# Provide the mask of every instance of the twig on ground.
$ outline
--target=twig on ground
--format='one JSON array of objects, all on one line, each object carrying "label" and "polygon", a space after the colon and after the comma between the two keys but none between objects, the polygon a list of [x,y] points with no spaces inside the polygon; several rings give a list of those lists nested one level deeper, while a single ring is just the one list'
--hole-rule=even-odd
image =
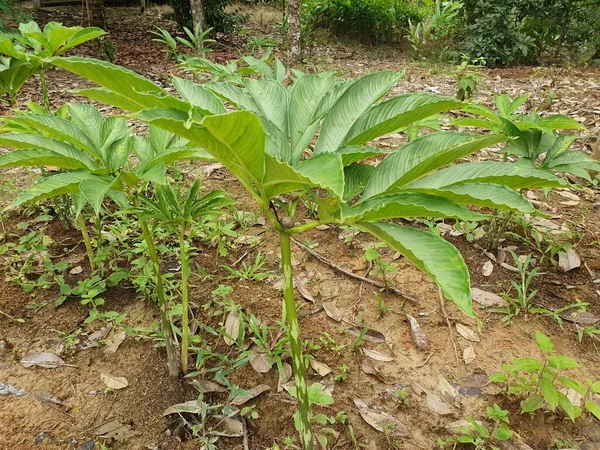
[{"label": "twig on ground", "polygon": [[323,256],[303,244],[292,237],[290,238],[295,244],[315,258],[337,271],[352,278],[365,282],[388,291],[414,302],[418,302],[417,298],[396,288],[388,286],[381,282],[353,273],[333,263]]},{"label": "twig on ground", "polygon": [[432,351],[426,358],[424,362],[417,366],[415,367],[417,368],[421,368],[425,366],[429,361],[431,358],[436,352],[434,351]]},{"label": "twig on ground", "polygon": [[441,288],[438,288],[438,292],[440,301],[441,311],[445,318],[448,327],[450,339],[453,346],[458,370],[462,367],[461,365],[457,346],[455,341],[453,335],[452,327],[448,316],[445,309],[445,302],[443,294]]},{"label": "twig on ground", "polygon": [[242,417],[243,433],[243,444],[244,450],[249,450],[248,434],[246,418],[244,417]]}]

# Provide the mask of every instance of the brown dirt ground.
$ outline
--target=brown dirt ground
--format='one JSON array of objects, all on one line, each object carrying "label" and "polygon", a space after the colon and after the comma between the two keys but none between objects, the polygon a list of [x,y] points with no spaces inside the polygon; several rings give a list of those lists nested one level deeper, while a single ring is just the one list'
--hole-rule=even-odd
[{"label": "brown dirt ground", "polygon": [[[558,440],[567,440],[583,449],[600,448],[599,423],[585,416],[575,424],[549,412],[520,417],[518,405],[504,400],[497,386],[485,385],[471,389],[478,395],[462,395],[463,409],[446,418],[430,412],[424,398],[410,393],[410,408],[401,408],[389,398],[394,390],[417,381],[434,391],[440,374],[458,385],[467,386],[466,377],[482,373],[488,376],[514,357],[541,356],[532,337],[535,329],[550,335],[558,351],[574,358],[582,367],[574,372],[580,377],[600,378],[600,357],[590,338],[579,343],[570,323],[561,328],[553,320],[539,316],[518,317],[508,328],[501,323],[500,316],[477,310],[484,323],[480,342],[470,343],[448,329],[435,285],[424,275],[402,258],[397,260],[396,286],[418,298],[417,304],[390,293],[379,293],[390,311],[380,318],[375,288],[342,275],[294,247],[295,272],[309,276],[307,287],[317,299],[334,303],[347,323],[359,320],[385,335],[387,344],[366,343],[364,347],[395,356],[392,362],[367,361],[385,375],[388,385],[359,370],[365,358],[352,351],[353,336],[348,332],[349,325],[332,321],[322,312],[307,315],[302,321],[303,337],[319,342],[325,331],[344,347],[338,355],[325,347],[311,353],[337,373],[342,364],[351,368],[345,381],[335,383],[312,372],[309,379],[334,386],[335,405],[322,410],[329,414],[346,411],[359,443],[367,449],[393,448],[385,436],[366,425],[355,410],[354,397],[380,405],[406,425],[412,436],[397,443],[399,449],[434,448],[436,439],[449,435],[443,428],[448,422],[469,416],[482,420],[486,406],[497,402],[511,410],[512,426],[534,450],[554,448]],[[20,357],[31,351],[60,351],[63,342],[59,332],[95,331],[101,324],[83,325],[88,309],[72,301],[59,308],[45,307],[35,312],[26,305],[55,299],[55,291],[37,292],[34,299],[9,281],[0,280],[0,312],[25,320],[22,324],[0,317],[0,381],[28,390],[27,396],[3,396],[0,402],[0,449],[89,449],[98,428],[116,418],[135,434],[122,442],[103,442],[109,449],[198,449],[197,441],[181,439],[186,436],[176,421],[163,418],[162,413],[170,405],[195,399],[195,392],[185,381],[168,378],[164,352],[151,341],[129,335],[114,356],[106,356],[102,347],[62,354],[69,366],[56,369],[24,368],[19,363]],[[600,118],[599,71],[532,68],[489,71],[479,96],[489,102],[494,92],[533,93],[530,107],[541,106],[551,90],[554,94],[551,110],[579,116],[590,129],[577,144],[588,146]],[[559,219],[583,234],[577,250],[586,266],[564,275],[548,262],[540,269],[547,274],[536,278],[533,287],[539,290],[535,302],[554,309],[580,299],[590,303],[590,312],[600,315],[599,287],[590,284],[600,270],[598,190],[583,193],[581,204],[570,208],[560,204],[563,198],[553,193],[547,201],[558,210]],[[169,73],[181,73],[172,63],[167,63],[147,32],[152,24],[169,25],[164,16],[166,8],[156,8],[141,21],[134,9],[110,8],[111,38],[117,47],[117,62],[137,70],[157,82],[163,82]],[[234,372],[232,381],[244,388],[267,383],[273,389],[252,402],[261,417],[249,425],[249,449],[263,449],[295,434],[292,420],[295,404],[286,393],[276,393],[277,375],[272,371],[262,376],[246,365]],[[239,248],[217,263],[213,250],[205,249],[196,260],[216,277],[195,286],[191,294],[194,304],[203,305],[219,282],[233,285],[233,300],[269,324],[280,318],[280,293],[269,283],[227,281],[221,264],[233,264],[247,249]],[[313,68],[331,67],[350,77],[381,68],[399,69],[404,65],[393,50],[382,50],[384,58],[377,59],[370,47],[347,48],[336,42],[326,49],[315,45]],[[303,237],[319,244],[314,250],[347,269],[363,275],[367,269],[361,248],[373,240],[362,233],[347,245],[338,238],[339,230],[310,231]],[[517,275],[496,265],[492,277],[484,277],[480,270],[487,257],[463,237],[448,237],[461,250],[470,269],[473,286],[499,293],[508,291]],[[411,65],[397,92],[423,90],[453,95],[454,76],[436,67]],[[107,292],[105,309],[127,313],[131,322],[146,327],[159,318],[154,306],[136,297],[132,289],[118,288]],[[52,71],[48,76],[55,105],[76,98],[66,90],[83,87],[85,83],[64,72]],[[4,200],[12,197],[35,178],[35,173],[7,170],[0,174]],[[241,209],[250,203],[238,184],[223,173],[206,181],[210,188],[223,188],[231,192]],[[253,11],[249,28],[256,34],[273,32],[276,13],[267,8]],[[428,351],[420,352],[413,345],[405,313],[418,317],[431,345]],[[249,232],[260,235],[259,250],[267,252],[272,270],[277,268],[276,235],[256,226]],[[35,11],[38,21],[59,20],[71,25],[79,22],[79,8]],[[236,56],[244,40],[233,35],[211,55],[220,62]],[[105,394],[100,372],[127,377],[130,387]],[[70,249],[77,237],[53,223],[46,232]],[[446,304],[449,321],[476,328],[476,322],[463,317],[453,305]],[[38,85],[34,79],[26,87],[21,105],[28,100],[39,101]],[[330,448],[353,448],[347,433],[337,424],[340,437]],[[477,358],[468,366],[460,358],[463,349],[472,343]],[[44,393],[60,398],[64,406],[50,405],[37,400],[35,394]],[[240,439],[220,439],[218,449],[243,449]],[[5,224],[7,236],[17,233],[16,223],[24,218],[12,217]],[[223,341],[208,340],[215,351],[229,352]],[[315,310],[313,304],[299,299],[300,313]],[[391,147],[398,142],[398,136],[378,142]],[[190,177],[199,168],[189,165],[183,171]],[[199,321],[215,322],[196,310]],[[224,401],[223,396],[211,395],[210,401]],[[457,362],[453,342],[460,352]],[[518,253],[528,252],[521,244]],[[246,258],[254,258],[255,248]],[[391,251],[383,255],[391,261]],[[566,285],[582,285],[567,290]],[[84,253],[80,245],[74,252]]]}]

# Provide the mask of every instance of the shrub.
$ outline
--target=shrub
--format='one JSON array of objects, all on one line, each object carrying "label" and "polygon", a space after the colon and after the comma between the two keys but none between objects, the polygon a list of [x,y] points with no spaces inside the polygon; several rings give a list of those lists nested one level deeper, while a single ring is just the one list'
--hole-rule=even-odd
[{"label": "shrub", "polygon": [[465,0],[464,32],[466,33],[464,44],[465,51],[471,58],[484,57],[490,66],[507,65],[525,63],[535,63],[548,59],[562,61],[569,59],[579,62],[589,61],[600,48],[600,37],[596,31],[600,20],[600,9],[596,0],[508,0],[501,2],[492,2],[484,0]]},{"label": "shrub", "polygon": [[427,9],[410,2],[399,0],[309,0],[303,4],[303,14],[308,26],[314,27],[323,26],[328,28],[337,35],[372,43],[381,43],[399,40],[404,34],[409,22],[421,22],[427,14]]}]

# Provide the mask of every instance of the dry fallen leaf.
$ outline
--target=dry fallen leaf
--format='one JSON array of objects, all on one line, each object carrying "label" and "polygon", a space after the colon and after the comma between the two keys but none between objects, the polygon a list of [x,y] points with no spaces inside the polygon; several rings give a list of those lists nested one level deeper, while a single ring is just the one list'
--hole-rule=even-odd
[{"label": "dry fallen leaf", "polygon": [[402,437],[406,437],[410,436],[409,429],[393,416],[383,411],[381,411],[358,399],[354,399],[354,402],[362,418],[372,427],[378,431],[383,432],[385,427],[386,432],[393,436]]},{"label": "dry fallen leaf", "polygon": [[[471,423],[465,419],[463,419],[450,423],[445,426],[445,429],[450,432],[456,433],[456,432],[460,431],[461,428],[465,428],[465,427],[469,428],[473,427]],[[477,424],[482,425],[482,422],[478,421],[476,421]]]},{"label": "dry fallen leaf", "polygon": [[126,338],[126,333],[122,331],[112,335],[108,340],[107,338],[106,345],[104,352],[107,355],[111,355],[115,354],[119,347]]},{"label": "dry fallen leaf", "polygon": [[106,386],[112,389],[117,390],[122,389],[128,386],[128,380],[124,377],[120,377],[105,373],[100,373],[100,379],[104,382]]},{"label": "dry fallen leaf", "polygon": [[488,277],[492,274],[494,267],[492,261],[489,261],[489,260],[485,262],[482,268],[482,275]]},{"label": "dry fallen leaf", "polygon": [[83,271],[83,270],[82,266],[77,266],[73,268],[68,272],[73,275],[81,274]]},{"label": "dry fallen leaf", "polygon": [[263,384],[261,384],[245,391],[249,394],[247,395],[240,395],[236,397],[232,400],[231,405],[239,406],[244,404],[250,400],[255,398],[266,391],[270,390],[270,386]]},{"label": "dry fallen leaf", "polygon": [[409,322],[411,330],[412,339],[416,346],[420,350],[428,350],[429,346],[428,340],[420,325],[416,319],[412,316],[407,314],[406,316]]},{"label": "dry fallen leaf", "polygon": [[506,300],[500,296],[494,293],[489,292],[476,288],[471,289],[472,296],[472,300],[484,307],[503,307],[507,305]]},{"label": "dry fallen leaf", "polygon": [[296,278],[295,281],[295,286],[296,288],[303,298],[312,303],[316,303],[314,298],[306,286],[306,283],[309,281],[305,278]]},{"label": "dry fallen leaf", "polygon": [[437,388],[440,393],[443,400],[449,404],[457,408],[460,408],[461,402],[460,395],[456,388],[455,388],[449,383],[447,379],[440,375],[438,377],[438,381]]},{"label": "dry fallen leaf", "polygon": [[361,366],[362,371],[367,374],[371,375],[377,378],[377,379],[385,384],[394,384],[396,381],[389,377],[383,374],[372,366],[366,362],[363,362]]},{"label": "dry fallen leaf", "polygon": [[331,368],[325,364],[319,362],[314,359],[310,359],[310,365],[313,369],[318,374],[322,377],[326,376],[332,372]]},{"label": "dry fallen leaf", "polygon": [[46,352],[34,352],[26,355],[21,359],[21,363],[24,367],[28,367],[37,366],[45,368],[56,368],[61,366],[65,364],[63,359],[56,355],[52,353]]},{"label": "dry fallen leaf", "polygon": [[558,252],[559,261],[558,262],[559,267],[561,268],[563,272],[567,272],[581,266],[581,261],[579,256],[572,247],[564,251]]},{"label": "dry fallen leaf", "polygon": [[239,312],[236,308],[228,314],[225,324],[225,334],[223,337],[225,343],[230,346],[238,339],[240,330],[240,321]]},{"label": "dry fallen leaf", "polygon": [[214,173],[220,169],[224,166],[220,163],[214,163],[202,167],[205,179],[206,178],[210,178],[213,174]]},{"label": "dry fallen leaf", "polygon": [[163,412],[163,416],[165,416],[176,413],[180,414],[181,413],[185,413],[198,414],[201,410],[201,406],[197,400],[193,400],[186,402],[174,405],[173,405],[168,408]]},{"label": "dry fallen leaf", "polygon": [[476,356],[474,348],[471,344],[468,347],[463,350],[463,358],[466,365],[470,364],[475,360]]},{"label": "dry fallen leaf", "polygon": [[286,362],[285,361],[282,365],[283,373],[279,375],[277,392],[282,392],[283,388],[283,385],[287,383],[291,377],[293,372],[292,373],[292,369],[291,365]]},{"label": "dry fallen leaf", "polygon": [[264,353],[256,353],[249,361],[253,369],[259,373],[265,373],[269,372],[270,368],[269,362],[268,355]]},{"label": "dry fallen leaf", "polygon": [[385,335],[377,330],[371,329],[367,329],[367,331],[363,333],[363,329],[358,327],[353,326],[348,329],[348,332],[354,336],[360,336],[362,333],[362,340],[365,342],[377,343],[377,344],[386,342]]},{"label": "dry fallen leaf", "polygon": [[326,225],[319,225],[315,227],[317,230],[321,230],[322,231],[326,230],[330,228],[330,226]]},{"label": "dry fallen leaf", "polygon": [[458,323],[456,325],[456,329],[459,335],[460,335],[464,338],[469,341],[476,342],[480,342],[480,339],[478,335],[470,328],[462,324]]},{"label": "dry fallen leaf", "polygon": [[198,379],[196,380],[192,380],[190,383],[198,392],[203,393],[222,393],[227,392],[227,389],[221,385],[212,381],[203,379]]},{"label": "dry fallen leaf", "polygon": [[597,316],[592,313],[582,310],[578,308],[571,308],[564,311],[559,314],[560,317],[565,320],[580,325],[584,326],[588,326],[597,324],[600,320]]},{"label": "dry fallen leaf", "polygon": [[364,354],[368,357],[375,360],[385,362],[389,362],[394,360],[394,358],[390,356],[380,353],[376,351],[367,349],[363,349]]},{"label": "dry fallen leaf", "polygon": [[218,428],[210,430],[212,434],[224,437],[242,437],[244,433],[243,432],[243,423],[239,420],[227,417],[223,417],[219,422]]},{"label": "dry fallen leaf", "polygon": [[556,191],[558,194],[564,198],[569,199],[569,200],[578,202],[580,201],[580,197],[568,191],[558,190]]},{"label": "dry fallen leaf", "polygon": [[431,393],[427,393],[426,402],[427,405],[430,410],[439,415],[442,416],[454,414],[454,411],[444,402],[435,395]]},{"label": "dry fallen leaf", "polygon": [[132,431],[129,426],[123,425],[117,420],[113,420],[96,429],[95,433],[96,435],[108,440],[114,440],[121,443],[132,437],[136,436],[138,433]]},{"label": "dry fallen leaf", "polygon": [[328,317],[332,319],[337,322],[341,322],[342,318],[342,315],[338,308],[333,305],[334,304],[328,303],[323,303],[323,308]]}]

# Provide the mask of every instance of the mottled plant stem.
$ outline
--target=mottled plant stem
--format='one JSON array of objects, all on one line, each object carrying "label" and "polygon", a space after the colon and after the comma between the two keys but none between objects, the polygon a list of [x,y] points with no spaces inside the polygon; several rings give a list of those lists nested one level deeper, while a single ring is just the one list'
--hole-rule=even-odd
[{"label": "mottled plant stem", "polygon": [[291,260],[290,235],[283,231],[280,232],[281,258],[285,306],[285,314],[288,325],[288,334],[291,349],[292,363],[296,385],[299,417],[299,423],[298,430],[300,437],[300,442],[303,450],[314,450],[314,443],[311,424],[311,411],[305,374],[305,368],[302,347],[302,343],[294,296],[293,273]]}]

